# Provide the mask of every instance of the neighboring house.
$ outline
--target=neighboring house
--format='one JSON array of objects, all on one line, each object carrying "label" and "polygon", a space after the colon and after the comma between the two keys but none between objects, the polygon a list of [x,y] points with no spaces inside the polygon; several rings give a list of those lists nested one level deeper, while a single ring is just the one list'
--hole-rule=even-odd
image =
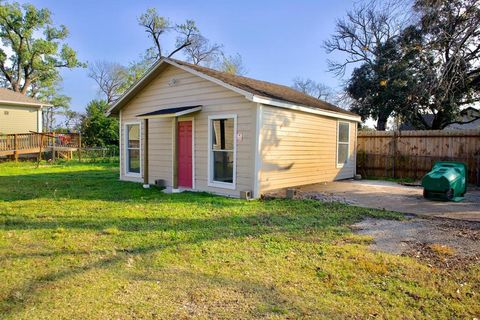
[{"label": "neighboring house", "polygon": [[42,107],[48,105],[37,100],[5,88],[0,88],[0,134],[25,133],[29,133],[30,131],[41,132],[42,130]]},{"label": "neighboring house", "polygon": [[[459,130],[480,129],[480,110],[473,107],[469,107],[460,111],[460,113],[457,120],[452,122],[446,126],[445,126],[443,130]],[[399,130],[403,131],[410,130],[419,130],[414,125],[409,122],[401,124]],[[433,123],[434,118],[434,114],[426,114],[422,116],[425,122],[430,125]]]},{"label": "neighboring house", "polygon": [[472,107],[464,108],[460,113],[459,119],[445,127],[445,129],[450,130],[454,129],[457,130],[480,129],[480,110]]},{"label": "neighboring house", "polygon": [[205,191],[235,197],[241,196],[241,191],[251,191],[255,198],[270,190],[354,177],[356,164],[355,154],[357,130],[357,123],[361,121],[358,115],[296,91],[288,87],[229,74],[172,59],[162,58],[145,75],[111,106],[109,113],[120,118],[120,179],[152,184],[161,179],[168,190],[188,190]]},{"label": "neighboring house", "polygon": [[[402,131],[418,130],[422,130],[417,127],[410,122],[405,122],[400,125],[399,130]],[[434,115],[432,114],[426,114],[422,115],[423,120],[430,126],[432,125],[434,119]]]}]

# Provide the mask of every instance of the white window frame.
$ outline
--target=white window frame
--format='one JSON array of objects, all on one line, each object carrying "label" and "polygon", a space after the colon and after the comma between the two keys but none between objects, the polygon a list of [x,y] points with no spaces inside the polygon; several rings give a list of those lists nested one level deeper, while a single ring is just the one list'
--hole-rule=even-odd
[{"label": "white window frame", "polygon": [[[124,161],[125,173],[124,171],[125,176],[130,177],[135,177],[137,178],[142,177],[143,169],[143,155],[142,157],[143,143],[142,130],[141,121],[125,121],[123,125],[124,125]],[[139,145],[140,167],[140,172],[138,173],[132,172],[128,172],[129,168],[128,164],[129,156],[128,149],[129,151],[128,144],[128,126],[130,125],[138,125],[139,127],[139,139],[140,137]]]},{"label": "white window frame", "polygon": [[[208,174],[208,186],[212,187],[235,190],[236,188],[236,172],[237,150],[237,114],[220,114],[218,115],[212,115],[208,117]],[[220,119],[234,119],[233,142],[233,176],[232,183],[221,182],[213,180],[213,164],[212,131],[212,120],[217,120]]]},{"label": "white window frame", "polygon": [[[347,163],[350,161],[350,140],[351,136],[350,129],[350,122],[344,121],[337,121],[337,128],[336,147],[336,166],[337,168],[341,168]],[[348,142],[340,142],[339,140],[339,136],[340,124],[347,124],[348,126]],[[347,157],[345,162],[339,163],[338,160],[339,144],[346,145],[347,145]]]}]

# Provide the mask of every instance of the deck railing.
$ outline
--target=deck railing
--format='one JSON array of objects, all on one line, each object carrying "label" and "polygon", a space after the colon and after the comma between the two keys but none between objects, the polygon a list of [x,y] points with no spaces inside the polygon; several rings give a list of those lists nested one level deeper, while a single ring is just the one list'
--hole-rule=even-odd
[{"label": "deck railing", "polygon": [[0,155],[6,156],[10,155],[17,156],[18,154],[37,153],[48,151],[57,151],[78,149],[81,145],[81,139],[80,134],[76,133],[54,133],[56,132],[44,133],[31,132],[29,133],[5,134],[0,136]]}]

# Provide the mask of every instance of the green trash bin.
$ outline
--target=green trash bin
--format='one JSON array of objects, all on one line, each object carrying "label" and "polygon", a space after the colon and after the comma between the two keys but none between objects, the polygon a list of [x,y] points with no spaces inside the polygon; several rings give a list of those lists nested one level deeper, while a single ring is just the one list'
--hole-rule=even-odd
[{"label": "green trash bin", "polygon": [[459,162],[441,161],[443,162],[436,162],[431,171],[424,176],[422,180],[422,185],[424,189],[424,197],[428,199],[434,199],[452,201],[459,201],[463,199],[463,197],[467,190],[467,168],[466,164]]}]

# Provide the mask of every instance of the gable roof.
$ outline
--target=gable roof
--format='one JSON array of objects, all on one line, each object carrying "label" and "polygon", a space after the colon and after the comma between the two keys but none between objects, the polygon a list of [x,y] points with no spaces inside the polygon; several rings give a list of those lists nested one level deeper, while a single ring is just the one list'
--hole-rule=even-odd
[{"label": "gable roof", "polygon": [[49,106],[50,104],[42,102],[33,98],[27,96],[18,92],[5,88],[0,88],[0,104],[5,105],[5,104],[10,105],[33,106],[41,107],[44,106]]},{"label": "gable roof", "polygon": [[[151,69],[112,105],[108,112],[110,114],[117,114],[120,109],[142,88],[158,74],[158,70],[165,64],[172,65],[216,83],[245,96],[249,100],[266,104],[277,105],[291,104],[299,108],[305,107],[334,113],[332,115],[344,115],[348,117],[352,117],[359,121],[360,117],[356,114],[333,105],[327,102],[323,101],[302,93],[286,86],[241,76],[234,75],[170,58],[163,58],[153,65]],[[135,91],[136,86],[141,88]]]}]

